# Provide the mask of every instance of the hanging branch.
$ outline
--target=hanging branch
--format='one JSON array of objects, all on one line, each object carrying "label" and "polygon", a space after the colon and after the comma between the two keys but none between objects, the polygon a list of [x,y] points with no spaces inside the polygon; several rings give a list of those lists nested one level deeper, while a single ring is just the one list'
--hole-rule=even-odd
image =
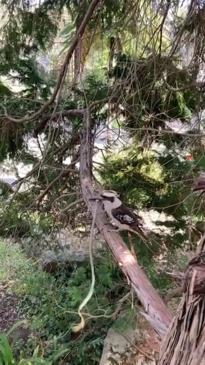
[{"label": "hanging branch", "polygon": [[67,53],[63,64],[59,73],[59,74],[53,93],[48,101],[44,104],[42,106],[37,112],[31,115],[27,115],[24,117],[19,119],[13,118],[10,116],[6,115],[7,119],[8,119],[13,122],[17,123],[21,123],[31,121],[38,118],[55,100],[58,95],[58,99],[59,97],[59,92],[60,92],[65,79],[65,78],[68,68],[69,63],[72,57],[74,51],[77,46],[79,41],[82,37],[84,33],[85,29],[95,10],[97,6],[101,1],[102,0],[92,0],[82,21],[78,29],[77,30],[70,47]]},{"label": "hanging branch", "polygon": [[[118,233],[109,231],[107,218],[103,210],[101,202],[99,202],[96,220],[97,227],[103,236],[113,254],[116,261],[123,272],[131,284],[137,296],[144,308],[144,312],[142,313],[162,339],[165,334],[170,324],[171,320],[171,316],[165,304],[153,287],[145,274],[137,263],[136,259],[130,251]],[[94,214],[95,203],[93,199],[96,195],[97,190],[99,194],[100,187],[95,187],[92,177],[92,153],[93,145],[91,124],[89,111],[87,110],[84,117],[84,128],[82,133],[81,142],[80,167],[80,174],[82,194],[85,202],[92,215]]]},{"label": "hanging branch", "polygon": [[71,109],[69,110],[65,110],[58,112],[57,112],[53,115],[54,114],[50,113],[43,115],[40,122],[34,130],[33,134],[34,138],[38,138],[36,137],[44,130],[46,126],[49,121],[53,121],[51,122],[58,120],[59,117],[65,118],[66,117],[71,119],[72,118],[78,117],[83,115],[84,111],[84,109]]}]

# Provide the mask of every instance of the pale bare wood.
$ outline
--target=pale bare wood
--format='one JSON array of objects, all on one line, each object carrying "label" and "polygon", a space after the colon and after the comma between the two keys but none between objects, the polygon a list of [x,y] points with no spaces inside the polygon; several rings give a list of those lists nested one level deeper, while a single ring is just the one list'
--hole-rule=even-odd
[{"label": "pale bare wood", "polygon": [[[107,218],[103,210],[101,202],[99,200],[96,221],[97,227],[102,234],[109,247],[113,254],[116,261],[125,275],[129,280],[133,288],[144,308],[143,316],[144,316],[162,339],[166,333],[171,321],[171,314],[163,301],[151,284],[146,275],[137,263],[136,259],[127,247],[119,234],[109,230]],[[85,126],[82,137],[81,142],[80,167],[81,186],[84,199],[90,212],[93,214],[95,203],[92,199],[96,196],[96,191],[101,189],[93,183],[92,176],[92,143],[89,110],[85,114],[84,122]]]}]

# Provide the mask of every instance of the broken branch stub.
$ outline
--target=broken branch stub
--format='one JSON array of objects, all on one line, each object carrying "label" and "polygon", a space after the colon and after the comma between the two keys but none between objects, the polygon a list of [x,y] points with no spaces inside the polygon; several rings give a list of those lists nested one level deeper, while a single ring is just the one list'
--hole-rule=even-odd
[{"label": "broken branch stub", "polygon": [[189,264],[185,276],[183,291],[185,292],[182,299],[175,318],[169,331],[166,336],[165,340],[162,345],[160,354],[159,365],[204,365],[205,361],[205,271],[204,252],[200,255],[197,255]]}]

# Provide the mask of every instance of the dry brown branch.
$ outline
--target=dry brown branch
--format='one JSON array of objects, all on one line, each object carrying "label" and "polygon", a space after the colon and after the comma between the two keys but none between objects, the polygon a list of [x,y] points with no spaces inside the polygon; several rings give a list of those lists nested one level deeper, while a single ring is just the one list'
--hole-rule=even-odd
[{"label": "dry brown branch", "polygon": [[61,213],[63,213],[67,211],[74,206],[79,205],[77,204],[81,203],[85,201],[81,198],[80,198],[76,200],[73,202],[72,202],[64,208],[62,210],[61,208]]},{"label": "dry brown branch", "polygon": [[[118,233],[110,231],[108,227],[108,222],[100,202],[99,201],[96,222],[97,227],[104,237],[109,247],[112,252],[117,263],[125,275],[129,280],[133,288],[144,308],[146,318],[162,339],[165,334],[171,321],[171,316],[165,304],[153,287],[143,271],[136,262],[136,258],[132,254]],[[98,185],[98,190],[94,184],[92,178],[92,143],[90,119],[89,110],[85,114],[84,127],[81,142],[80,170],[81,186],[83,197],[88,208],[93,215],[94,203],[93,199],[96,195],[95,190],[99,191],[100,187]]]},{"label": "dry brown branch", "polygon": [[176,315],[162,345],[159,362],[159,365],[204,365],[205,353],[205,277],[205,252],[199,255],[190,261],[186,272],[186,276],[184,288],[185,292],[183,296]]},{"label": "dry brown branch", "polygon": [[29,177],[30,177],[39,169],[40,165],[40,161],[35,164],[35,165],[32,169],[32,170],[27,173],[25,177],[19,179],[12,184],[12,186],[16,186],[17,185],[16,189],[15,189],[14,193],[11,197],[10,201],[9,202],[9,207],[10,207],[12,203],[15,199],[20,189],[23,184],[23,182],[24,184]]},{"label": "dry brown branch", "polygon": [[42,200],[52,187],[60,178],[68,178],[70,174],[76,172],[75,169],[71,168],[72,166],[76,164],[76,160],[72,162],[71,162],[69,166],[64,169],[62,169],[58,175],[51,181],[43,191],[43,192],[40,193],[36,199],[38,207]]},{"label": "dry brown branch", "polygon": [[196,4],[196,0],[191,0],[188,10],[187,15],[175,38],[173,42],[173,45],[170,51],[170,59],[171,59],[177,50],[184,33],[186,27],[190,17],[193,11],[194,7]]},{"label": "dry brown branch", "polygon": [[165,298],[166,302],[173,298],[177,297],[181,297],[183,292],[182,287],[181,286],[168,290],[165,296]]},{"label": "dry brown branch", "polygon": [[160,42],[159,47],[159,53],[161,56],[162,51],[162,47],[163,35],[163,31],[164,25],[168,15],[171,4],[171,2],[172,1],[168,0],[166,6],[166,7],[162,21],[160,25],[160,39],[159,44]]},{"label": "dry brown branch", "polygon": [[40,123],[38,125],[34,130],[33,135],[35,139],[38,135],[40,133],[43,131],[49,121],[52,120],[52,121],[56,120],[60,117],[68,117],[70,118],[78,116],[82,116],[84,112],[84,109],[79,109],[81,110],[75,109],[71,109],[69,110],[65,110],[61,112],[57,112],[53,114],[51,113],[46,114],[42,116]]},{"label": "dry brown branch", "polygon": [[57,181],[61,178],[64,172],[64,170],[62,170],[59,175],[54,178],[47,186],[43,191],[43,192],[40,193],[36,199],[37,203],[38,208],[39,206],[39,205],[45,196],[55,183]]},{"label": "dry brown branch", "polygon": [[158,269],[158,273],[161,274],[161,273],[166,275],[174,279],[175,280],[177,280],[181,282],[184,278],[184,273],[183,273],[179,271],[166,271]]},{"label": "dry brown branch", "polygon": [[[60,169],[58,176],[53,179],[47,186],[43,192],[41,192],[35,200],[37,203],[38,208],[41,202],[44,197],[52,187],[56,181],[58,181],[61,177],[65,179],[67,184],[67,180],[70,174],[74,172],[78,172],[73,167],[77,163],[79,158],[78,155],[78,151],[73,155],[72,160],[69,165],[64,170]],[[37,162],[31,170],[22,178],[20,178],[11,185],[13,186],[17,186],[10,200],[9,205],[10,206],[16,197],[22,185],[38,171],[41,167],[42,163],[42,158],[41,160]],[[76,133],[75,136],[71,138],[69,142],[65,145],[57,149],[52,151],[52,154],[48,156],[48,158],[47,163],[51,160],[53,156],[58,154],[59,153],[64,153],[68,148],[72,142],[77,140],[80,138],[79,137]],[[44,167],[51,168],[51,166],[46,166],[44,163]],[[55,165],[54,167],[55,171],[57,169]]]}]

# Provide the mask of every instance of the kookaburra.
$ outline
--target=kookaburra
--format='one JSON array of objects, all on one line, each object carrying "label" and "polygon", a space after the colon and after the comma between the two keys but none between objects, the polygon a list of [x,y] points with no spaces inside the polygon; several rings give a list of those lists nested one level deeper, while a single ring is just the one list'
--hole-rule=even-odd
[{"label": "kookaburra", "polygon": [[108,191],[104,190],[101,194],[104,209],[106,213],[111,220],[111,223],[117,227],[119,231],[126,230],[132,232],[136,234],[143,240],[147,239],[147,234],[143,226],[143,222],[141,218],[122,203],[117,192],[113,191]]}]

